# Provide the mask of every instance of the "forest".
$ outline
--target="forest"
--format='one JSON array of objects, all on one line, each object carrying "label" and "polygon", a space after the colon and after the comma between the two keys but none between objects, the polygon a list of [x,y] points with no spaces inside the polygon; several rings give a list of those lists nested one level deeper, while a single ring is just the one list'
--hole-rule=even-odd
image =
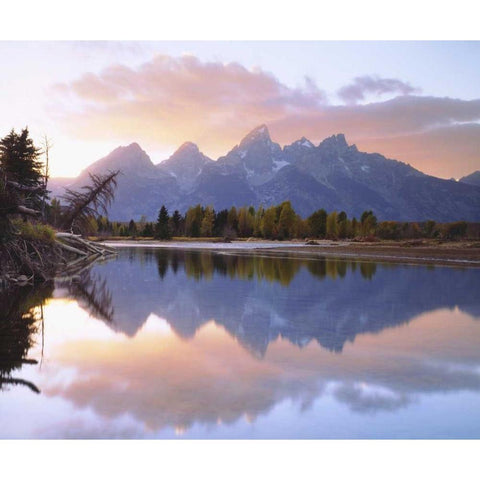
[{"label": "forest", "polygon": [[216,238],[226,240],[253,238],[273,240],[312,239],[327,239],[331,240],[354,239],[358,241],[415,239],[423,238],[449,241],[469,238],[476,239],[480,238],[480,225],[462,221],[450,223],[438,223],[432,220],[421,222],[378,221],[373,211],[366,211],[358,218],[349,218],[344,211],[338,212],[334,211],[329,213],[323,209],[319,209],[305,219],[296,213],[289,201],[285,201],[278,205],[265,208],[261,206],[257,208],[252,206],[236,207],[215,211],[214,207],[198,205],[189,208],[183,216],[177,209],[171,216],[165,206],[160,207],[157,222],[147,222],[144,218],[137,222],[132,219],[128,222],[112,222],[105,216],[90,219],[89,234],[101,237],[111,237],[152,238],[163,240],[182,237],[190,238]]}]

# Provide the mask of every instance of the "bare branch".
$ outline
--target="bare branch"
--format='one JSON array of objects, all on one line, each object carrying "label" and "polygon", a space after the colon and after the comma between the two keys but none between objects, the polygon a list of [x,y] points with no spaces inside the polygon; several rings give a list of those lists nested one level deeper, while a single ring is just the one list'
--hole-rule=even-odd
[{"label": "bare branch", "polygon": [[17,190],[23,192],[28,192],[35,193],[45,191],[45,187],[43,186],[29,187],[30,186],[21,185],[17,182],[8,180],[7,182],[6,182],[8,186],[11,186]]},{"label": "bare branch", "polygon": [[62,225],[64,228],[72,230],[74,225],[81,231],[85,230],[90,217],[102,214],[107,214],[107,209],[114,197],[114,191],[117,185],[116,177],[120,172],[116,171],[103,175],[89,174],[92,184],[87,186],[82,187],[82,191],[74,191],[67,189],[66,193],[63,197],[67,204],[63,214]]},{"label": "bare branch", "polygon": [[36,210],[31,209],[21,205],[17,205],[19,206],[16,206],[15,213],[19,213],[24,215],[33,216],[37,217],[36,216],[40,215],[40,212]]}]

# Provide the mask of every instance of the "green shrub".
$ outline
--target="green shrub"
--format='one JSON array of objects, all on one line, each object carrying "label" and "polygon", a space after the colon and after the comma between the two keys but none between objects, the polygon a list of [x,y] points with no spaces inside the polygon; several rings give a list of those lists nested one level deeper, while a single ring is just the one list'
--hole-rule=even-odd
[{"label": "green shrub", "polygon": [[41,223],[33,223],[29,221],[24,222],[24,221],[17,219],[12,222],[14,227],[16,231],[20,236],[26,240],[30,240],[32,241],[36,240],[51,243],[55,242],[55,231],[51,227]]}]

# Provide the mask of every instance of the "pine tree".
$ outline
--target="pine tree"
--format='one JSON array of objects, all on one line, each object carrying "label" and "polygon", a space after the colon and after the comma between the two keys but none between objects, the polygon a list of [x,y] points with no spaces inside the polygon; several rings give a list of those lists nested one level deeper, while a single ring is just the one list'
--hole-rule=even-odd
[{"label": "pine tree", "polygon": [[146,222],[144,228],[142,232],[142,236],[147,237],[153,237],[154,235],[154,229],[152,223],[148,222]]},{"label": "pine tree", "polygon": [[227,226],[228,213],[228,209],[225,209],[220,211],[215,214],[214,229],[214,235],[217,236],[226,236],[225,234],[225,230]]},{"label": "pine tree", "polygon": [[230,229],[236,233],[238,233],[238,218],[237,211],[235,206],[232,206],[230,210],[229,211],[227,219],[227,225]]},{"label": "pine tree", "polygon": [[171,238],[169,226],[169,218],[168,211],[164,205],[162,205],[161,209],[160,209],[156,225],[155,226],[155,238],[160,239],[166,240]]},{"label": "pine tree", "polygon": [[181,232],[182,226],[182,216],[178,210],[175,210],[171,218],[170,217],[171,231],[172,235],[177,236],[181,235],[182,231]]},{"label": "pine tree", "polygon": [[348,220],[346,212],[342,211],[338,214],[337,219],[337,233],[339,238],[341,239],[346,238],[348,229],[348,225],[347,222]]},{"label": "pine tree", "polygon": [[131,219],[128,226],[128,234],[133,237],[135,237],[137,234],[137,228],[136,224],[133,219]]},{"label": "pine tree", "polygon": [[33,208],[39,208],[42,204],[44,193],[44,183],[43,164],[39,159],[41,151],[33,145],[33,141],[29,136],[28,128],[24,128],[19,135],[12,129],[10,133],[0,141],[0,163],[1,169],[7,180],[11,185],[15,185],[22,197],[22,203],[28,207]]}]

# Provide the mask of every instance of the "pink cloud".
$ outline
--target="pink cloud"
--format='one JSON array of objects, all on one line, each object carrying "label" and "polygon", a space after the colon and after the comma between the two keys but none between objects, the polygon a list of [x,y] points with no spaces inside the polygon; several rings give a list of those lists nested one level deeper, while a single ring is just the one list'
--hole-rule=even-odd
[{"label": "pink cloud", "polygon": [[[114,65],[97,74],[88,73],[70,84],[55,85],[54,90],[58,97],[65,99],[63,108],[57,107],[57,117],[74,136],[86,139],[114,139],[120,141],[137,141],[158,148],[173,148],[188,140],[196,142],[205,153],[215,158],[223,154],[239,141],[249,130],[262,123],[268,124],[275,140],[282,144],[289,143],[305,135],[314,141],[319,141],[329,135],[342,132],[349,140],[383,153],[381,149],[386,143],[390,144],[389,156],[402,160],[410,140],[418,146],[418,137],[428,138],[432,145],[428,144],[423,152],[417,148],[415,161],[409,157],[411,163],[418,167],[429,165],[431,174],[454,175],[454,163],[466,146],[455,143],[459,123],[472,123],[480,120],[480,99],[468,101],[459,99],[404,95],[386,101],[366,104],[329,105],[325,94],[312,79],[306,78],[304,85],[295,88],[285,85],[273,75],[258,68],[250,70],[237,63],[203,62],[192,56],[173,57],[160,55],[136,69],[120,65]],[[371,78],[367,83],[363,77],[353,85],[345,87],[356,99],[365,92],[382,93],[411,93],[413,88],[399,80]],[[440,128],[447,132],[452,141],[443,144],[443,161],[451,164],[452,168],[435,169],[435,164],[423,161],[430,151],[439,151],[440,137],[427,133]],[[467,151],[480,150],[478,136],[465,136],[461,138],[468,142]],[[476,159],[474,167],[480,168],[480,159]]]}]

